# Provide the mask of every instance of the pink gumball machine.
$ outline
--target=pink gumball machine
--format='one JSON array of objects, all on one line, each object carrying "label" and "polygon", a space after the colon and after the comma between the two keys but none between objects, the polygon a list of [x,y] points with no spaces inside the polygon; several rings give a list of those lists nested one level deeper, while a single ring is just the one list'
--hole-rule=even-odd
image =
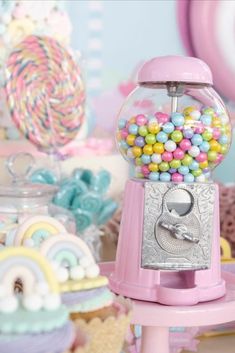
[{"label": "pink gumball machine", "polygon": [[221,297],[225,294],[225,282],[221,279],[220,250],[219,198],[217,185],[211,181],[211,171],[221,162],[228,151],[231,139],[231,128],[227,111],[221,99],[212,87],[213,83],[210,69],[203,61],[191,57],[168,56],[155,58],[145,63],[138,73],[138,87],[129,95],[120,112],[118,124],[117,139],[120,151],[128,162],[135,166],[135,177],[129,180],[126,185],[122,217],[115,268],[110,278],[111,289],[115,292],[131,298],[171,305],[191,305]]}]

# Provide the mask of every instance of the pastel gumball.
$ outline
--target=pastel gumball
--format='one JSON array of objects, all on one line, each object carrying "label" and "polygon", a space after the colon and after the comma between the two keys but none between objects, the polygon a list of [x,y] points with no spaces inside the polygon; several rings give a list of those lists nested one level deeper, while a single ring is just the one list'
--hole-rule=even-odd
[{"label": "pastel gumball", "polygon": [[138,132],[140,136],[144,137],[148,134],[148,130],[146,126],[140,126]]},{"label": "pastel gumball", "polygon": [[133,135],[137,135],[138,131],[138,125],[134,124],[130,124],[128,128],[129,133]]},{"label": "pastel gumball", "polygon": [[191,140],[192,144],[196,146],[199,146],[203,141],[203,139],[201,135],[199,134],[194,134],[194,135]]},{"label": "pastel gumball", "polygon": [[194,181],[195,177],[190,173],[186,174],[188,175],[184,175],[184,182],[189,183],[195,182]]},{"label": "pastel gumball", "polygon": [[196,177],[196,182],[202,182],[202,183],[206,181],[206,176],[202,174],[200,176]]},{"label": "pastel gumball", "polygon": [[121,149],[126,150],[127,150],[129,146],[126,142],[127,141],[122,140],[121,139],[120,144]]},{"label": "pastel gumball", "polygon": [[207,130],[202,133],[202,137],[204,141],[210,141],[212,139],[213,135],[211,131]]},{"label": "pastel gumball", "polygon": [[165,133],[169,134],[173,132],[175,128],[173,123],[169,122],[165,123],[162,127],[162,129]]},{"label": "pastel gumball", "polygon": [[126,139],[128,135],[129,134],[127,129],[122,129],[120,133],[121,133],[121,137],[124,139]]},{"label": "pastel gumball", "polygon": [[168,162],[172,161],[173,157],[172,153],[171,152],[167,152],[167,151],[163,153],[162,156],[162,160]]},{"label": "pastel gumball", "polygon": [[153,154],[153,149],[152,145],[147,144],[147,145],[144,146],[143,149],[144,154],[151,155]]},{"label": "pastel gumball", "polygon": [[182,167],[178,168],[178,172],[183,175],[185,175],[189,173],[189,168],[186,166],[180,166]]},{"label": "pastel gumball", "polygon": [[153,155],[152,153],[151,160],[152,162],[158,164],[160,164],[162,161],[162,157],[161,156],[163,155],[155,153]]},{"label": "pastel gumball", "polygon": [[204,152],[200,152],[198,156],[196,157],[196,161],[200,163],[201,163],[207,160],[207,154]]},{"label": "pastel gumball", "polygon": [[158,172],[159,169],[158,164],[152,163],[151,162],[148,166],[149,171],[154,172]]},{"label": "pastel gumball", "polygon": [[200,150],[197,146],[193,146],[189,149],[188,153],[193,157],[197,157],[199,155],[200,151]]},{"label": "pastel gumball", "polygon": [[149,122],[148,127],[148,131],[153,134],[157,134],[160,130],[161,129],[160,125],[156,122],[152,123],[154,122]]},{"label": "pastel gumball", "polygon": [[188,166],[192,163],[193,159],[192,156],[191,156],[188,154],[187,153],[181,161],[182,165],[187,166]]},{"label": "pastel gumball", "polygon": [[129,134],[128,135],[126,138],[126,142],[127,142],[129,146],[133,146],[135,141],[135,137],[136,139],[135,135]]},{"label": "pastel gumball", "polygon": [[185,151],[189,150],[191,148],[191,144],[192,145],[190,140],[188,139],[183,139],[180,143],[180,145],[179,145],[182,150]]},{"label": "pastel gumball", "polygon": [[164,172],[160,174],[160,181],[165,182],[169,182],[171,180],[171,176],[170,173]]},{"label": "pastel gumball", "polygon": [[182,175],[178,173],[174,173],[173,175],[172,173],[172,181],[175,182],[182,182],[183,180],[183,175]]},{"label": "pastel gumball", "polygon": [[158,154],[162,154],[164,151],[164,145],[162,143],[158,142],[153,145],[153,149],[154,153]]},{"label": "pastel gumball", "polygon": [[164,146],[166,151],[171,152],[175,151],[177,147],[176,143],[174,141],[170,140],[168,140],[165,144]]},{"label": "pastel gumball", "polygon": [[168,139],[168,135],[164,132],[162,131],[158,133],[156,137],[157,141],[161,143],[165,143]]},{"label": "pastel gumball", "polygon": [[219,139],[219,143],[223,145],[228,143],[229,141],[228,136],[226,135],[222,135]]},{"label": "pastel gumball", "polygon": [[145,145],[145,141],[144,137],[140,136],[138,136],[135,140],[135,145],[139,147],[143,147]]},{"label": "pastel gumball", "polygon": [[221,130],[220,129],[215,127],[214,129],[213,127],[213,133],[212,131],[213,135],[213,139],[218,140],[220,138],[221,134]]},{"label": "pastel gumball", "polygon": [[144,175],[144,176],[148,176],[148,175],[150,172],[147,165],[145,165],[141,167],[141,170]]},{"label": "pastel gumball", "polygon": [[178,172],[177,171],[177,169],[173,168],[171,168],[167,171],[171,174]]},{"label": "pastel gumball", "polygon": [[209,126],[210,126],[212,122],[212,118],[211,115],[209,115],[203,114],[200,119],[203,124]]},{"label": "pastel gumball", "polygon": [[160,112],[156,112],[158,113],[155,113],[155,117],[156,117],[159,123],[160,124],[164,124],[168,122],[170,118],[168,114]]},{"label": "pastel gumball", "polygon": [[156,138],[154,134],[148,134],[147,136],[146,134],[145,140],[147,144],[151,144],[152,145],[156,142]]},{"label": "pastel gumball", "polygon": [[153,181],[158,181],[159,179],[160,174],[157,172],[151,172],[149,175],[149,179]]},{"label": "pastel gumball", "polygon": [[192,171],[192,175],[195,177],[199,177],[202,173],[202,170],[200,169],[196,169],[198,170]]},{"label": "pastel gumball", "polygon": [[200,146],[199,144],[199,147],[200,151],[204,152],[208,152],[210,148],[210,146],[209,142],[205,141],[204,140]]},{"label": "pastel gumball", "polygon": [[159,169],[160,171],[165,172],[169,170],[169,164],[166,162],[162,162],[161,164],[160,162]]},{"label": "pastel gumball", "polygon": [[199,169],[199,163],[198,162],[194,160],[195,161],[191,161],[193,162],[189,165],[189,169],[191,170],[195,170]]},{"label": "pastel gumball", "polygon": [[177,148],[173,153],[174,158],[179,160],[183,159],[185,154],[183,150],[179,148]]},{"label": "pastel gumball", "polygon": [[213,162],[217,159],[217,152],[215,151],[209,151],[208,154],[208,161]]},{"label": "pastel gumball", "polygon": [[118,124],[119,129],[121,129],[125,128],[126,124],[127,124],[127,120],[125,119],[119,119]]},{"label": "pastel gumball", "polygon": [[146,115],[140,114],[136,116],[136,123],[138,126],[142,126],[146,124],[147,122],[147,118],[144,116]]},{"label": "pastel gumball", "polygon": [[171,168],[176,169],[178,169],[181,165],[181,161],[176,159],[174,159],[169,163]]},{"label": "pastel gumball", "polygon": [[205,127],[204,124],[200,123],[202,122],[197,122],[197,124],[195,124],[194,132],[197,134],[201,134],[205,131]]},{"label": "pastel gumball", "polygon": [[201,115],[200,111],[196,110],[192,110],[194,111],[190,112],[189,116],[193,118],[195,120],[199,120],[201,116]]},{"label": "pastel gumball", "polygon": [[151,161],[151,156],[146,154],[142,154],[141,159],[143,164],[149,164]]},{"label": "pastel gumball", "polygon": [[189,128],[187,128],[183,130],[183,134],[185,138],[190,139],[193,137],[194,133],[193,129]]},{"label": "pastel gumball", "polygon": [[183,135],[181,131],[175,130],[171,135],[171,140],[172,140],[177,143],[181,141],[183,139]]},{"label": "pastel gumball", "polygon": [[184,123],[184,116],[182,114],[175,112],[177,113],[172,113],[171,116],[171,122],[176,126],[182,126]]}]

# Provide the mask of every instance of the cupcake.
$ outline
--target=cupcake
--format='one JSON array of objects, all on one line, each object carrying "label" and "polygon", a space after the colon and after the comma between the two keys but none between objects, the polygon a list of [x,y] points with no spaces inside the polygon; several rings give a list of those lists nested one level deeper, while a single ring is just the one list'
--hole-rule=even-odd
[{"label": "cupcake", "polygon": [[[12,247],[1,249],[0,256],[0,353],[61,353],[67,350],[71,345],[74,339],[74,332],[73,325],[69,319],[68,309],[61,302],[61,298],[59,292],[59,286],[52,269],[49,263],[41,254],[34,250],[21,247]],[[20,282],[22,291],[15,291],[15,283]]]},{"label": "cupcake", "polygon": [[60,284],[60,288],[62,295],[62,301],[67,307],[70,313],[71,318],[77,327],[83,331],[87,336],[87,344],[83,347],[73,347],[73,351],[79,352],[96,353],[120,353],[130,321],[130,315],[131,309],[130,302],[114,295],[108,288],[108,279],[100,274],[99,268],[86,244],[76,236],[69,234],[65,234],[47,238],[41,245],[40,251],[51,263],[57,275],[57,279]]}]

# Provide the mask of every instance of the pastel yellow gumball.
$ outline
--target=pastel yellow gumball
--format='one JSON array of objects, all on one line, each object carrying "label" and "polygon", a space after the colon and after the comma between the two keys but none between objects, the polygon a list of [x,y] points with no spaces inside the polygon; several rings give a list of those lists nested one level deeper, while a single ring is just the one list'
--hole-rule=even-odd
[{"label": "pastel yellow gumball", "polygon": [[117,141],[121,141],[122,140],[121,133],[119,130],[116,134],[116,137]]},{"label": "pastel yellow gumball", "polygon": [[144,146],[143,149],[144,154],[150,155],[153,154],[153,149],[152,145],[148,145],[148,144]]},{"label": "pastel yellow gumball", "polygon": [[132,117],[129,121],[130,124],[135,124],[136,122],[136,121],[135,117]]},{"label": "pastel yellow gumball", "polygon": [[202,169],[204,169],[208,167],[208,162],[206,159],[206,161],[199,163],[199,167]]},{"label": "pastel yellow gumball", "polygon": [[221,146],[217,141],[213,139],[213,141],[212,139],[209,143],[210,145],[210,149],[211,151],[220,152],[221,150]]},{"label": "pastel yellow gumball", "polygon": [[195,107],[191,106],[188,107],[183,110],[183,114],[186,116],[187,116],[196,109]]},{"label": "pastel yellow gumball", "polygon": [[142,151],[141,147],[135,146],[132,148],[132,152],[135,157],[140,157],[142,155]]},{"label": "pastel yellow gumball", "polygon": [[221,121],[221,119],[217,117],[213,117],[212,120],[212,126],[215,127],[221,127],[222,126]]},{"label": "pastel yellow gumball", "polygon": [[126,143],[127,142],[129,146],[133,146],[135,141],[136,136],[134,135],[129,134],[126,139]]},{"label": "pastel yellow gumball", "polygon": [[162,154],[164,151],[164,147],[163,143],[160,143],[158,142],[154,144],[153,147],[153,151],[158,154]]},{"label": "pastel yellow gumball", "polygon": [[159,125],[155,123],[150,123],[148,126],[148,128],[149,132],[153,134],[157,134],[160,130],[161,129]]},{"label": "pastel yellow gumball", "polygon": [[148,166],[148,167],[151,172],[157,172],[159,169],[158,164],[154,163],[150,163]]}]

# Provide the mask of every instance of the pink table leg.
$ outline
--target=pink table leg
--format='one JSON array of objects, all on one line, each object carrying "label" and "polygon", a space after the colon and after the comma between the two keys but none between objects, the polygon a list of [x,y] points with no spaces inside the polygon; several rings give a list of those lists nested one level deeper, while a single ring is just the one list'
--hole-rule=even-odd
[{"label": "pink table leg", "polygon": [[169,353],[169,328],[167,327],[160,327],[146,326],[142,326],[141,352],[139,353]]}]

